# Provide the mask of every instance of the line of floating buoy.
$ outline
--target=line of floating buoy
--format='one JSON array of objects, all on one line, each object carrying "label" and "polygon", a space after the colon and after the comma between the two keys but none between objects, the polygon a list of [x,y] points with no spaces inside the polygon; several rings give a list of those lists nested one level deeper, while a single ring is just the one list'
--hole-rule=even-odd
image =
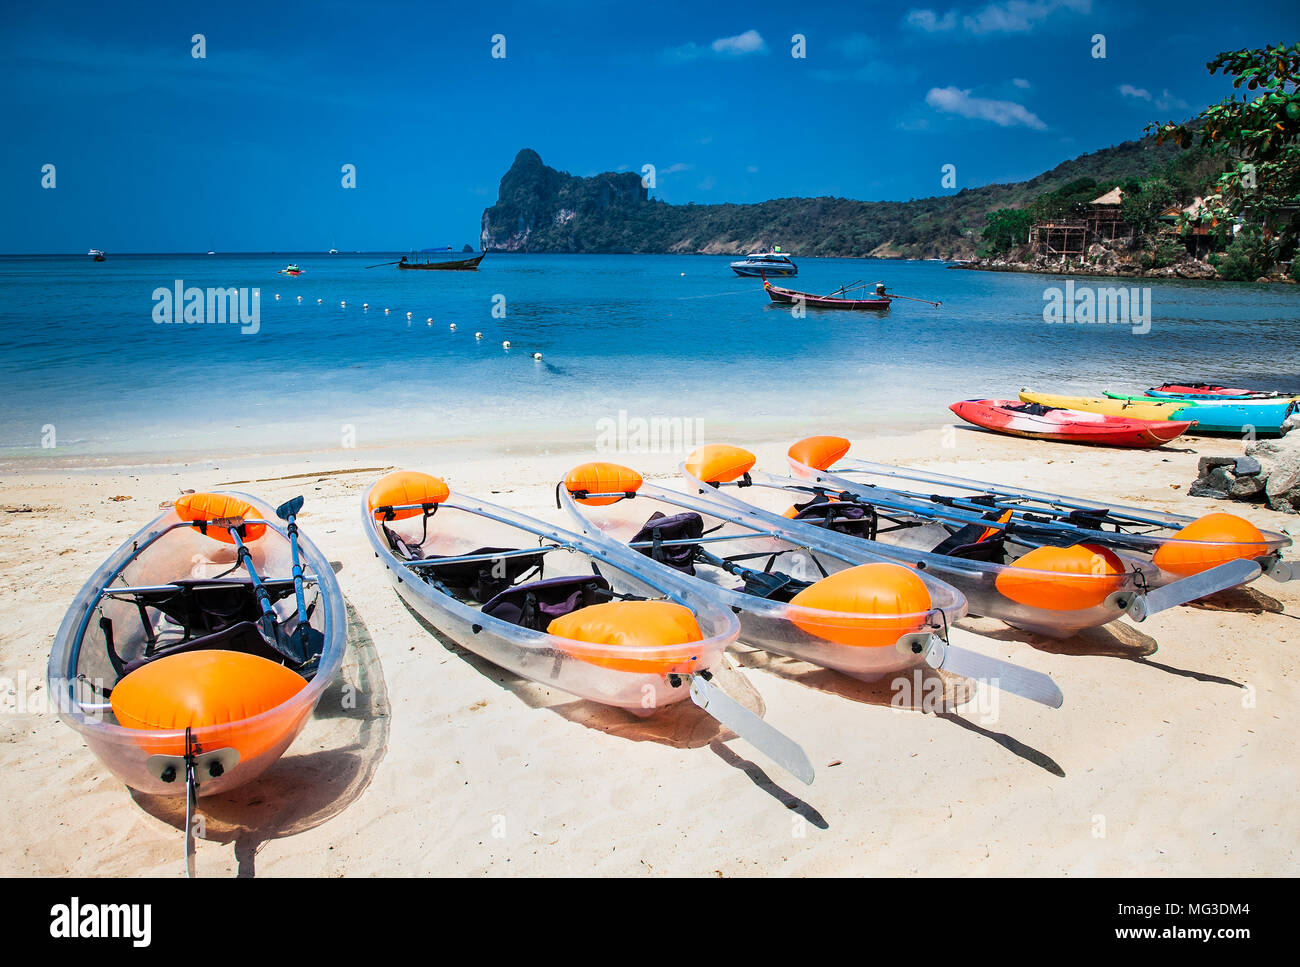
[{"label": "line of floating buoy", "polygon": [[[529,355],[535,361],[542,361],[544,357],[542,352],[533,352]],[[504,350],[509,351],[512,347],[511,340],[503,340],[501,345]],[[481,331],[475,331],[474,336],[475,340],[481,341],[485,334]],[[406,317],[408,321],[414,319],[414,311],[406,311]],[[431,327],[434,321],[434,317],[430,316],[426,318],[426,325]],[[457,323],[449,323],[449,331],[458,331]],[[362,309],[368,311],[370,307],[369,302],[362,302]],[[347,300],[341,300],[338,304],[343,308],[347,308]],[[391,314],[391,307],[385,307],[383,311],[386,315]],[[303,296],[299,295],[295,297],[298,303],[303,302]],[[315,302],[319,305],[323,304],[323,298],[317,298]],[[274,299],[279,300],[281,295],[275,292]]]}]

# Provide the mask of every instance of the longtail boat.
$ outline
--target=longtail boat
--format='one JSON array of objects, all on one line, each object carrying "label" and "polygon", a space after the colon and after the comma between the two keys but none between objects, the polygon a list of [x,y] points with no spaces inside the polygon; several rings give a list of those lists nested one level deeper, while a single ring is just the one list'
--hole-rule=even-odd
[{"label": "longtail boat", "polygon": [[773,303],[784,304],[801,304],[808,307],[851,310],[888,310],[894,297],[884,294],[884,285],[878,282],[875,287],[876,295],[870,298],[851,298],[848,293],[868,287],[865,283],[856,283],[839,289],[827,295],[812,294],[775,286],[764,278],[764,289]]},{"label": "longtail boat", "polygon": [[427,259],[421,262],[410,261],[405,255],[400,261],[396,263],[399,269],[442,270],[476,270],[486,253],[482,253],[471,258],[456,260],[435,260]]}]

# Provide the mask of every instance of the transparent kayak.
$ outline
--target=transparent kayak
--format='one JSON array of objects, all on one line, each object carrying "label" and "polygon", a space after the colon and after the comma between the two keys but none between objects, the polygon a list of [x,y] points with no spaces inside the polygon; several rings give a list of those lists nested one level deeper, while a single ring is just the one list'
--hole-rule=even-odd
[{"label": "transparent kayak", "polygon": [[[242,493],[190,494],[131,537],[94,572],[74,600],[55,637],[48,666],[49,688],[61,717],[123,783],[148,794],[204,796],[223,792],[257,777],[278,759],[302,728],[342,660],[347,639],[343,599],[328,561],[307,538],[291,533],[262,501]],[[295,580],[294,543],[300,564],[301,598]]]},{"label": "transparent kayak", "polygon": [[689,698],[807,783],[812,781],[812,769],[799,747],[729,698],[710,680],[740,631],[735,615],[683,576],[659,571],[631,549],[610,546],[500,506],[451,492],[441,479],[417,472],[399,471],[380,479],[363,494],[361,512],[366,536],[399,595],[439,631],[475,653],[516,674],[590,700],[644,715]]},{"label": "transparent kayak", "polygon": [[873,488],[866,496],[857,495],[858,483],[829,479],[824,472],[793,476],[751,472],[755,456],[739,448],[716,446],[698,449],[681,467],[684,477],[698,493],[712,495],[772,526],[782,521],[809,535],[820,530],[839,546],[868,558],[897,561],[922,570],[956,588],[968,599],[970,611],[1053,637],[1068,637],[1083,629],[1102,625],[1127,614],[1136,620],[1245,580],[1241,572],[1260,573],[1256,563],[1236,564],[1234,573],[1171,583],[1168,590],[1159,587],[1161,570],[1145,556],[1102,544],[1080,543],[1067,534],[1053,531],[1049,541],[1026,537],[999,519],[1010,514],[982,506],[975,512],[906,500],[891,492]]},{"label": "transparent kayak", "polygon": [[951,476],[927,471],[844,458],[850,442],[837,437],[817,437],[795,443],[788,456],[795,476],[818,491],[941,522],[948,527],[981,527],[995,530],[1008,541],[1033,548],[1097,545],[1142,560],[1149,588],[1168,588],[1170,596],[1200,585],[1238,586],[1266,574],[1278,581],[1290,580],[1294,571],[1281,554],[1293,542],[1287,535],[1261,529],[1235,514],[1213,513],[1197,518]]},{"label": "transparent kayak", "polygon": [[865,561],[861,554],[836,544],[827,533],[803,533],[788,521],[764,522],[707,496],[687,494],[648,483],[633,469],[609,463],[591,463],[572,469],[556,492],[558,500],[589,537],[614,550],[633,549],[660,573],[687,577],[698,589],[738,615],[744,643],[869,681],[927,665],[979,680],[1055,708],[1063,702],[1060,690],[1048,676],[957,646],[950,641],[951,627],[966,611],[965,598],[931,573],[889,561]]}]

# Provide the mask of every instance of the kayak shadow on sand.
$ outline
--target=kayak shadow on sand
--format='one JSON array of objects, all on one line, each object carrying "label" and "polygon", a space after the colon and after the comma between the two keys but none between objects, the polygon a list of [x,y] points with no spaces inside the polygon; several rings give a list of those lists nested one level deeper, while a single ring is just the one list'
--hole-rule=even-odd
[{"label": "kayak shadow on sand", "polygon": [[[222,795],[199,798],[198,811],[204,822],[200,842],[233,843],[238,877],[254,877],[256,852],[266,841],[287,837],[315,828],[342,812],[365,791],[387,750],[390,725],[390,707],[379,655],[368,629],[345,597],[348,647],[338,676],[324,690],[313,715],[286,754],[259,777]],[[155,796],[132,790],[131,795],[144,811],[181,831],[185,822],[185,797]],[[199,875],[215,864],[201,845],[196,858]],[[181,837],[177,835],[178,869]],[[295,748],[316,750],[295,754]]]},{"label": "kayak shadow on sand", "polygon": [[1273,614],[1285,614],[1284,604],[1254,587],[1243,586],[1224,590],[1189,603],[1185,606],[1201,610],[1240,613],[1257,615],[1266,613]]},{"label": "kayak shadow on sand", "polygon": [[796,659],[755,649],[735,652],[743,667],[762,670],[813,689],[864,704],[869,704],[904,712],[929,713],[989,738],[1025,760],[1059,777],[1066,776],[1062,767],[1048,755],[1004,733],[996,732],[965,716],[961,708],[977,698],[977,684],[969,680],[942,674],[931,668],[924,667],[885,676],[874,682],[867,682]]},{"label": "kayak shadow on sand", "polygon": [[990,628],[979,628],[980,633],[992,639],[1025,643],[1038,650],[1054,654],[1079,656],[1110,657],[1125,659],[1171,674],[1211,684],[1220,684],[1236,688],[1243,687],[1242,683],[1218,675],[1181,668],[1150,659],[1159,647],[1157,641],[1126,622],[1115,621],[1103,626],[1085,629],[1066,639],[1057,639],[994,622]]}]

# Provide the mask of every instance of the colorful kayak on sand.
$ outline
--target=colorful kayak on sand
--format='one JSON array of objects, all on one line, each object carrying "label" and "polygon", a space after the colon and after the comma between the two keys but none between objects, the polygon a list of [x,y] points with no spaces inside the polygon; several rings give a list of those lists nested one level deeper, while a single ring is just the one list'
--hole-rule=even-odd
[{"label": "colorful kayak on sand", "polygon": [[[1300,409],[1300,398],[1286,397],[1278,399],[1263,400],[1215,399],[1172,399],[1168,401],[1185,407],[1174,415],[1173,419],[1196,420],[1198,432],[1227,433],[1239,433],[1252,432],[1256,434],[1277,435],[1285,432],[1283,425],[1288,416]],[[1106,397],[1129,402],[1145,402],[1149,397],[1105,391]]]},{"label": "colorful kayak on sand", "polygon": [[1194,434],[1213,433],[1237,434],[1251,432],[1257,435],[1280,435],[1288,411],[1285,405],[1231,401],[1158,400],[1149,397],[1108,394],[1103,397],[1086,397],[1034,392],[1023,388],[1018,396],[1024,402],[1144,420],[1194,421],[1196,425],[1190,432]]},{"label": "colorful kayak on sand", "polygon": [[1193,421],[1147,420],[1124,416],[1110,415],[1013,400],[977,399],[956,402],[950,406],[952,412],[973,425],[995,432],[1035,439],[1130,448],[1159,447],[1177,438],[1194,425]]},{"label": "colorful kayak on sand", "polygon": [[1155,398],[1198,399],[1254,399],[1263,400],[1285,398],[1288,394],[1272,391],[1260,391],[1241,388],[1232,388],[1210,383],[1195,382],[1182,384],[1168,383],[1147,390],[1145,395]]}]

